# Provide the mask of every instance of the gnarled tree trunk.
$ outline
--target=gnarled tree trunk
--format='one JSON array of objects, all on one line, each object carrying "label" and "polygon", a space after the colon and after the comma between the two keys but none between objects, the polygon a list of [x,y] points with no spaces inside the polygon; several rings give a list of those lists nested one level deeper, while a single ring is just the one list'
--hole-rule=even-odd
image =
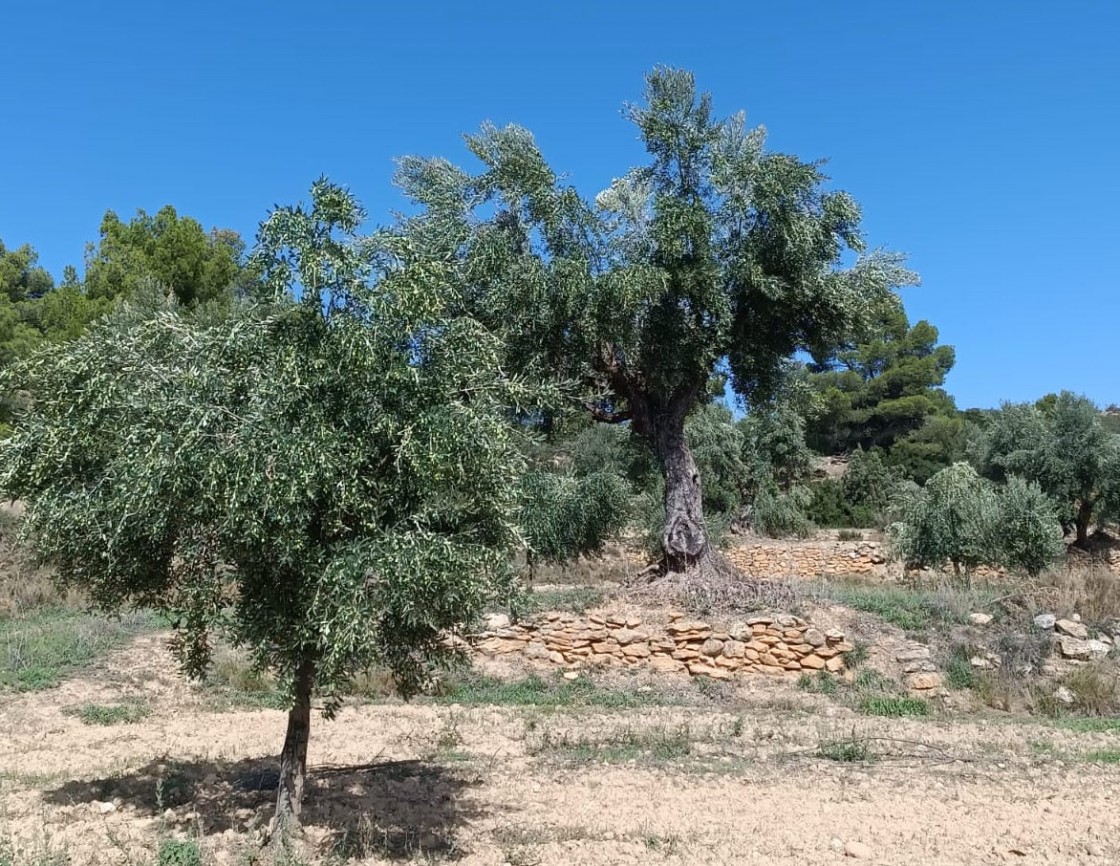
[{"label": "gnarled tree trunk", "polygon": [[665,488],[664,494],[665,520],[661,539],[664,556],[663,567],[665,572],[672,574],[695,573],[718,569],[704,523],[701,479],[687,442],[684,426],[687,415],[695,399],[694,391],[684,391],[661,405],[651,401],[647,395],[636,389],[629,392],[633,428],[651,447],[663,473]]},{"label": "gnarled tree trunk", "polygon": [[269,832],[273,839],[283,839],[299,826],[300,816],[306,772],[311,713],[311,697],[315,674],[315,664],[313,658],[307,657],[298,666],[295,677],[293,705],[289,711],[286,736],[280,759],[280,772],[275,815]]},{"label": "gnarled tree trunk", "polygon": [[709,541],[704,524],[701,479],[684,434],[684,418],[661,418],[662,423],[652,425],[650,439],[664,475],[665,485],[665,522],[662,534],[662,545],[667,569],[676,572],[685,572],[701,564],[710,553]]}]

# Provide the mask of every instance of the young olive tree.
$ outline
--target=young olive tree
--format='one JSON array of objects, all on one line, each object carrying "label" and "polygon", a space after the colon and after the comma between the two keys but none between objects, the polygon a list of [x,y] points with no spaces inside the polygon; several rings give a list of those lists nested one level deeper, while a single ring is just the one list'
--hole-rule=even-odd
[{"label": "young olive tree", "polygon": [[1001,559],[1003,564],[1014,569],[1020,569],[1033,577],[1053,563],[1066,551],[1058,527],[1058,507],[1054,500],[1047,496],[1036,482],[1026,480],[1018,476],[1011,476],[1000,492],[1000,509],[999,524]]},{"label": "young olive tree", "polygon": [[907,562],[926,567],[938,567],[949,561],[956,575],[997,558],[996,530],[998,522],[999,501],[994,487],[966,463],[960,462],[935,474],[922,489],[915,491],[901,507],[901,519],[890,527],[892,547],[897,555]]},{"label": "young olive tree", "polygon": [[284,834],[298,823],[303,792],[313,692],[324,696],[328,715],[338,707],[337,687],[373,662],[389,666],[405,694],[416,690],[448,650],[448,637],[509,579],[520,458],[506,416],[524,393],[499,367],[500,343],[475,321],[457,314],[437,281],[418,282],[405,266],[409,250],[379,248],[356,234],[363,214],[348,192],[321,180],[313,186],[311,207],[279,208],[262,224],[254,257],[268,295],[204,320],[168,307],[154,313],[117,315],[70,344],[49,348],[12,372],[10,382],[35,397],[14,436],[3,444],[0,485],[6,495],[26,500],[29,536],[63,581],[83,586],[105,608],[146,605],[171,614],[181,661],[193,675],[206,671],[213,634],[221,632],[288,683],[290,703],[273,830]]},{"label": "young olive tree", "polygon": [[[865,251],[858,206],[847,193],[829,190],[819,164],[764,149],[764,130],[747,128],[742,113],[723,120],[714,116],[709,96],[698,92],[691,73],[659,67],[648,76],[645,103],[627,109],[651,158],[647,165],[625,172],[591,203],[560,181],[524,128],[487,126],[465,140],[483,168],[474,175],[441,159],[402,159],[397,179],[418,210],[397,226],[398,235],[415,249],[426,273],[454,285],[462,307],[505,334],[507,363],[536,375],[561,375],[585,384],[584,408],[597,420],[628,424],[651,448],[664,479],[664,517],[661,541],[665,566],[674,573],[702,573],[717,566],[704,524],[700,474],[688,444],[685,421],[705,401],[712,374],[726,363],[735,391],[753,400],[766,393],[784,370],[784,361],[800,349],[824,356],[896,300],[894,288],[915,281],[896,255]],[[861,255],[851,267],[841,264],[847,249]]]}]

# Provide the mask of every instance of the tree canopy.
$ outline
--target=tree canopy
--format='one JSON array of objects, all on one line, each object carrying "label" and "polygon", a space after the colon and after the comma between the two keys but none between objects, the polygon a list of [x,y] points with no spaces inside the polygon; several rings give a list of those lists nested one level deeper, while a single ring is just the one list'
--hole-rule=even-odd
[{"label": "tree canopy", "polygon": [[215,630],[251,650],[256,664],[278,670],[292,694],[277,806],[278,827],[297,820],[302,795],[312,691],[331,697],[344,679],[375,661],[389,666],[405,693],[418,687],[460,624],[480,613],[484,599],[507,584],[511,546],[517,541],[515,488],[521,461],[507,413],[527,392],[500,368],[501,345],[476,322],[458,314],[439,282],[418,282],[407,268],[379,269],[371,243],[356,234],[362,215],[357,203],[343,190],[322,180],[313,187],[311,208],[280,208],[263,223],[254,257],[269,299],[196,314],[161,303],[154,313],[129,306],[84,336],[40,353],[8,372],[5,383],[36,395],[0,454],[0,490],[27,502],[27,529],[41,555],[56,566],[61,580],[80,584],[107,608],[142,604],[169,612],[177,631],[180,656],[189,672],[204,672]]},{"label": "tree canopy", "polygon": [[234,231],[216,229],[207,233],[198,221],[190,217],[180,217],[174,207],[166,205],[153,216],[140,209],[133,219],[125,223],[112,211],[106,212],[100,227],[98,244],[86,247],[85,291],[91,299],[130,297],[143,279],[155,279],[182,304],[188,306],[229,297],[237,285],[244,280],[243,263],[244,243]]},{"label": "tree canopy", "polygon": [[1076,542],[1083,546],[1087,543],[1089,527],[1096,521],[1111,519],[1120,515],[1120,436],[1105,428],[1099,408],[1088,398],[1064,391],[1036,404],[1006,403],[991,418],[977,447],[976,462],[982,473],[998,481],[1015,474],[1034,481],[1066,511],[1063,517],[1072,519],[1076,528]]},{"label": "tree canopy", "polygon": [[[956,358],[952,347],[938,344],[938,329],[925,320],[911,326],[902,307],[882,308],[881,312],[864,334],[834,352],[814,358],[810,380],[821,397],[822,411],[809,423],[808,440],[813,449],[829,454],[881,447],[889,449],[908,436],[917,435],[927,422],[954,417],[957,412],[952,399],[941,387]],[[951,454],[938,468],[943,468],[954,458]],[[927,442],[937,438],[925,436]]]},{"label": "tree canopy", "polygon": [[[402,159],[397,180],[419,209],[396,228],[429,275],[454,286],[463,307],[505,335],[510,366],[544,375],[559,373],[584,386],[584,407],[598,420],[628,423],[653,451],[665,480],[663,546],[666,567],[681,572],[711,564],[698,471],[684,435],[686,417],[703,401],[716,365],[726,363],[734,389],[752,401],[766,394],[781,374],[784,360],[801,349],[823,357],[849,338],[856,326],[898,303],[893,290],[916,279],[894,254],[868,250],[859,229],[860,209],[848,194],[828,189],[820,164],[765,150],[765,130],[748,128],[742,114],[717,119],[709,96],[698,91],[691,73],[660,67],[647,76],[645,102],[627,108],[651,158],[646,166],[626,171],[591,203],[560,181],[524,128],[487,126],[465,140],[483,169],[473,174],[440,159]],[[847,249],[860,255],[850,268],[841,264]]]}]

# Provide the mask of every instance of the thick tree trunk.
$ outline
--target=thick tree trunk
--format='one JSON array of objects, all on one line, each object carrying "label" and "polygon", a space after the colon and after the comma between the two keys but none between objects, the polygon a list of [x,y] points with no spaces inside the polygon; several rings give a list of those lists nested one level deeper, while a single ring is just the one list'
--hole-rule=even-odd
[{"label": "thick tree trunk", "polygon": [[311,716],[311,696],[315,673],[315,662],[310,658],[305,658],[297,668],[294,692],[294,702],[289,712],[286,736],[280,759],[280,773],[275,816],[272,823],[271,836],[282,839],[298,828],[306,775],[307,755]]},{"label": "thick tree trunk", "polygon": [[1089,501],[1083,500],[1079,503],[1076,519],[1076,546],[1083,548],[1087,547],[1089,526],[1092,519],[1093,511],[1093,503]]},{"label": "thick tree trunk", "polygon": [[667,570],[675,572],[686,572],[710,559],[711,552],[703,517],[701,479],[685,437],[683,415],[651,419],[648,436],[662,469],[665,482],[665,522],[662,534],[662,545]]}]

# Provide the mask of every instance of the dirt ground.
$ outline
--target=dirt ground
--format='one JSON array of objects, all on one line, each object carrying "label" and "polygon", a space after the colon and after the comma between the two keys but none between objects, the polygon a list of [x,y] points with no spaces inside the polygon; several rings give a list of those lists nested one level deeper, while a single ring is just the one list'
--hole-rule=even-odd
[{"label": "dirt ground", "polygon": [[[333,721],[313,724],[305,818],[311,860],[366,863],[449,861],[474,866],[549,864],[831,864],[858,861],[881,864],[1120,863],[1120,764],[1080,760],[1094,750],[1117,750],[1120,734],[1076,732],[1033,720],[997,718],[870,719],[822,697],[799,693],[793,681],[755,677],[691,705],[617,709],[454,706],[389,702],[348,707]],[[279,711],[214,711],[212,702],[178,675],[158,636],[147,634],[85,674],[49,691],[0,697],[0,829],[29,860],[64,851],[74,865],[151,862],[160,838],[197,837],[207,863],[250,863],[271,810],[276,755],[286,719]],[[143,695],[152,713],[134,724],[89,725],[63,710],[88,703],[111,703]],[[817,756],[822,743],[857,739],[871,747],[877,759],[846,764]],[[651,686],[636,679],[621,686],[637,690]],[[682,675],[681,689],[698,690]]]}]

